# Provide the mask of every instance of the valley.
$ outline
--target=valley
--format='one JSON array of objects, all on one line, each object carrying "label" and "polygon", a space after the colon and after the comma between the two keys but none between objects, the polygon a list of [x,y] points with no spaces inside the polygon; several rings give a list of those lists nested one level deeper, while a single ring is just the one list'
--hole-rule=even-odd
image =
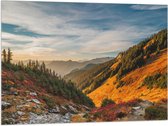
[{"label": "valley", "polygon": [[[72,61],[62,62],[54,61],[50,63],[46,64],[42,62],[30,60],[26,63],[20,61],[17,63],[11,63],[12,52],[9,48],[7,53],[5,48],[2,53],[3,58],[2,67],[2,124],[27,124],[50,123],[88,122],[117,121],[124,121],[159,120],[163,120],[167,119],[167,28],[148,38],[138,44],[131,47],[127,50],[118,54],[116,58],[99,58],[84,62],[79,63]],[[62,75],[66,75],[63,77],[58,75],[57,72],[58,68],[63,71]],[[60,65],[54,65],[58,63]]]}]

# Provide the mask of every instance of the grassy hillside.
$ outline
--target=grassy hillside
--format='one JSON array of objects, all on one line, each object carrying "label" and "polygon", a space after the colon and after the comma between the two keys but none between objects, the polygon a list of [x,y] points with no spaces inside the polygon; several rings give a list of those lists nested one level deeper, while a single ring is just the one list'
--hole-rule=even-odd
[{"label": "grassy hillside", "polygon": [[123,82],[122,79],[125,76],[136,69],[141,67],[147,64],[150,60],[153,55],[155,55],[160,54],[160,53],[163,49],[167,48],[167,29],[164,29],[149,38],[148,38],[136,45],[123,52],[119,53],[117,57],[112,60],[105,63],[100,64],[94,67],[87,70],[80,70],[72,72],[64,77],[66,80],[70,80],[75,83],[75,86],[87,94],[93,91],[97,88],[101,86],[108,78],[116,76],[116,82],[117,88],[119,88],[123,86],[128,82]]},{"label": "grassy hillside", "polygon": [[144,81],[146,77],[152,76],[156,74],[157,73],[163,74],[163,76],[166,72],[167,64],[167,49],[162,51],[161,52],[161,53],[157,55],[153,56],[147,60],[147,64],[146,64],[142,67],[135,70],[124,76],[121,80],[124,84],[124,85],[118,88],[117,89],[117,85],[119,85],[116,75],[107,79],[101,86],[89,94],[88,95],[93,101],[98,108],[99,105],[100,107],[103,100],[103,99],[108,98],[113,100],[117,103],[124,101],[127,101],[138,98],[151,101],[154,102],[156,102],[162,99],[167,98],[167,88],[161,88],[157,86],[155,86],[152,88],[148,88],[147,83]]}]

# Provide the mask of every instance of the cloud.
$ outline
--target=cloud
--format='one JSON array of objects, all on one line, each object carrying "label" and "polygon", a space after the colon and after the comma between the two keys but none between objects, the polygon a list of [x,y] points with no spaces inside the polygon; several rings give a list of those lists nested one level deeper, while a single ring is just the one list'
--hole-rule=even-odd
[{"label": "cloud", "polygon": [[167,6],[165,5],[132,5],[131,8],[137,10],[155,10],[167,8]]},{"label": "cloud", "polygon": [[153,28],[139,29],[137,27],[133,26],[119,26],[121,27],[117,27],[113,30],[106,31],[101,33],[91,40],[83,44],[83,49],[82,47],[81,51],[87,53],[85,52],[96,53],[104,53],[111,52],[122,51],[135,44],[135,40],[141,40],[147,37],[155,31],[157,31]]},{"label": "cloud", "polygon": [[[27,2],[11,2],[2,1],[2,23],[18,26],[14,28],[14,32],[8,31],[2,31],[2,44],[3,48],[7,47],[11,47],[15,55],[15,58],[28,59],[28,58],[45,60],[43,59],[70,59],[95,58],[100,56],[104,56],[110,52],[115,52],[122,51],[135,44],[135,40],[140,40],[150,35],[158,30],[156,25],[150,26],[143,26],[142,22],[149,24],[153,23],[156,24],[157,20],[150,20],[151,18],[159,16],[154,13],[150,13],[147,18],[144,13],[135,13],[130,11],[123,13],[122,9],[120,10],[120,5],[116,5],[82,4],[72,4],[55,3]],[[34,36],[30,34],[29,35],[19,34],[20,32],[24,32],[26,31],[36,35]],[[136,9],[139,6],[133,5],[132,8]],[[156,8],[150,6],[149,8],[156,9]],[[124,9],[127,8],[125,5]],[[128,7],[130,10],[130,5]]]},{"label": "cloud", "polygon": [[62,13],[63,8],[61,8],[58,6],[57,5],[57,9],[53,10],[53,6],[51,9],[49,6],[45,6],[45,4],[40,4],[32,2],[7,2],[3,1],[2,4],[2,23],[5,23],[12,24],[20,26],[19,30],[20,29],[26,29],[33,32],[40,34],[49,35],[79,35],[83,34],[84,35],[88,35],[88,33],[91,35],[95,34],[95,31],[90,28],[86,28],[80,29],[78,26],[77,28],[74,24],[73,26],[67,23],[67,22],[72,20],[73,19],[78,19],[79,17],[80,12],[70,8],[66,7],[64,11]]}]

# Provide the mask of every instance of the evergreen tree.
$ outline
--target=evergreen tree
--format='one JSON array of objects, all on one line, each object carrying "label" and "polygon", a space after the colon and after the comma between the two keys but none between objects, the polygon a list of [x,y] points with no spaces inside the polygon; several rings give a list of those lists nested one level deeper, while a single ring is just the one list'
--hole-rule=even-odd
[{"label": "evergreen tree", "polygon": [[46,71],[46,67],[44,61],[43,61],[41,65],[41,69],[43,73],[44,72]]},{"label": "evergreen tree", "polygon": [[2,52],[2,54],[3,62],[6,63],[7,61],[7,54],[5,48]]},{"label": "evergreen tree", "polygon": [[32,68],[32,62],[33,61],[29,60],[27,66],[27,67]]},{"label": "evergreen tree", "polygon": [[49,74],[52,75],[52,71],[53,70],[49,69]]},{"label": "evergreen tree", "polygon": [[38,60],[36,60],[35,65],[35,69],[39,69],[39,64]]},{"label": "evergreen tree", "polygon": [[7,61],[7,63],[11,63],[12,57],[12,53],[10,49],[11,48],[8,48]]}]

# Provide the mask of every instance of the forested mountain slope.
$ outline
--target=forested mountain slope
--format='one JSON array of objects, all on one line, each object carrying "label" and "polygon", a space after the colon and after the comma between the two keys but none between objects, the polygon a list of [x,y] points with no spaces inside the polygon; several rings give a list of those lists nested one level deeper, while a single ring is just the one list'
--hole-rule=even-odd
[{"label": "forested mountain slope", "polygon": [[[101,106],[103,99],[107,98],[113,100],[117,103],[119,103],[123,101],[129,101],[135,99],[139,99],[148,100],[153,102],[157,102],[161,100],[162,99],[166,99],[167,97],[167,76],[166,72],[167,64],[167,49],[166,49],[162,51],[161,50],[160,54],[153,56],[152,57],[148,59],[147,64],[135,70],[130,72],[121,79],[120,82],[117,81],[116,75],[109,78],[98,88],[89,94],[88,95],[93,101],[94,102],[96,106]],[[118,85],[122,85],[118,83],[121,83],[124,85],[119,87]]]},{"label": "forested mountain slope", "polygon": [[[88,96],[92,99],[97,106],[101,106],[100,105],[103,99],[108,97],[112,99],[114,98],[118,102],[124,100],[128,100],[142,96],[145,99],[154,100],[149,92],[153,93],[154,98],[157,93],[161,92],[160,94],[162,97],[155,98],[155,100],[165,97],[166,92],[167,82],[166,78],[167,74],[166,70],[167,66],[167,29],[164,29],[148,38],[136,45],[123,52],[119,53],[117,57],[112,60],[105,63],[100,64],[88,70],[82,71],[76,71],[65,76],[66,79],[71,81],[75,83],[76,87],[80,89],[85,93],[90,93]],[[139,91],[139,95],[137,91]],[[144,93],[140,91],[144,91]],[[128,91],[131,90],[131,92]],[[129,75],[129,80],[128,78]]]}]

